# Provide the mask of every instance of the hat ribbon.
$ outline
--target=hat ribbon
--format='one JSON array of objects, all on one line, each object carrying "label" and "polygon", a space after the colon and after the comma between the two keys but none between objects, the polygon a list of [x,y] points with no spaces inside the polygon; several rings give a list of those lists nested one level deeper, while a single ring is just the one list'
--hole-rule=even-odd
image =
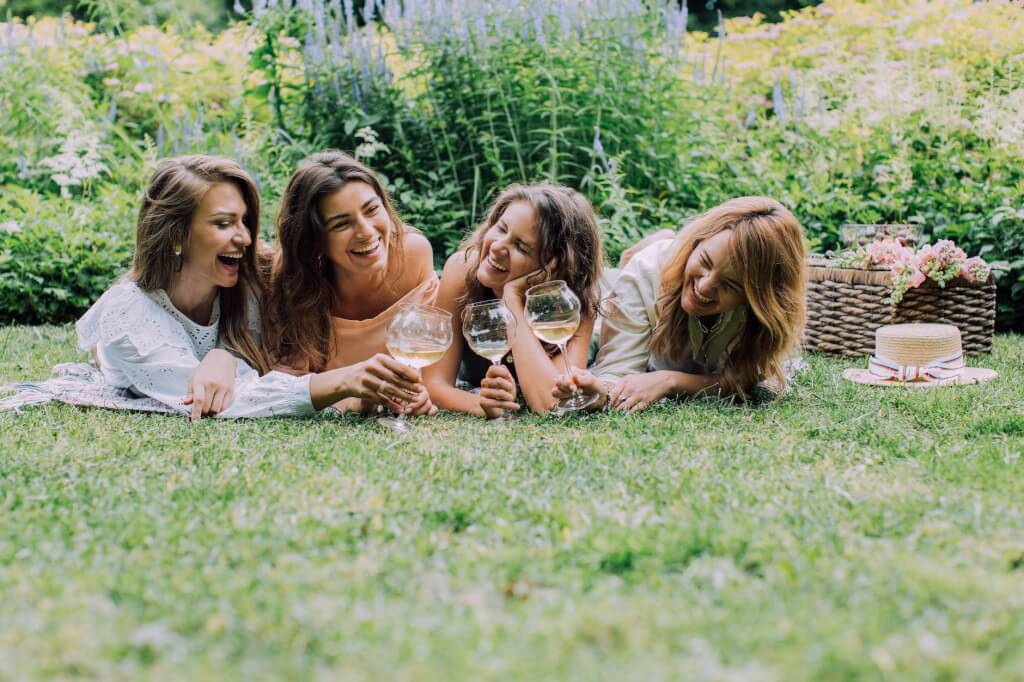
[{"label": "hat ribbon", "polygon": [[875,355],[869,359],[869,373],[884,380],[894,379],[900,382],[917,381],[939,381],[954,378],[961,375],[964,368],[964,363],[962,351],[952,355],[937,359],[927,364],[919,366],[909,365],[902,365],[892,360]]}]

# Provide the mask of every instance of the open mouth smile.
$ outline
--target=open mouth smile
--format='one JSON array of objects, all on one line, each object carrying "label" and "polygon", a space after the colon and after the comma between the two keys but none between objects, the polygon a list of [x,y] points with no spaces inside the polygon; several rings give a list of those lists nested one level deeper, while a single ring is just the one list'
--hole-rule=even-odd
[{"label": "open mouth smile", "polygon": [[488,255],[486,262],[495,270],[502,273],[508,273],[508,268],[501,267],[494,259],[492,255]]},{"label": "open mouth smile", "polygon": [[239,253],[237,254],[218,254],[217,259],[224,265],[231,269],[236,269],[239,267],[243,257],[243,254]]},{"label": "open mouth smile", "polygon": [[694,294],[697,299],[701,304],[706,305],[714,303],[714,299],[703,297],[697,290],[696,285],[696,281],[694,281],[691,287]]},{"label": "open mouth smile", "polygon": [[375,252],[378,248],[380,244],[379,239],[371,244],[366,246],[354,248],[349,251],[358,256],[362,256],[369,255]]}]

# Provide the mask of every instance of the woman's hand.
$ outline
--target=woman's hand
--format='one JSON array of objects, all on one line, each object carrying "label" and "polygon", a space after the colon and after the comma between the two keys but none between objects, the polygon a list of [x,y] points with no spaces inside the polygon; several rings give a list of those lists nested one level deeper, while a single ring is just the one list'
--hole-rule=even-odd
[{"label": "woman's hand", "polygon": [[341,392],[348,397],[360,398],[364,403],[381,403],[393,405],[397,403],[410,403],[420,398],[425,388],[420,384],[420,372],[383,353],[378,353],[370,359],[342,369],[344,375],[341,381]]},{"label": "woman's hand", "polygon": [[183,405],[191,405],[190,421],[197,422],[204,415],[216,415],[229,407],[234,397],[235,374],[237,361],[230,353],[222,349],[212,349],[203,359],[188,378],[188,393],[183,401]]},{"label": "woman's hand", "polygon": [[625,377],[609,391],[608,397],[611,409],[623,411],[635,411],[644,409],[660,399],[674,393],[670,373],[655,371],[641,374],[636,374]]},{"label": "woman's hand", "polygon": [[421,386],[419,395],[411,401],[400,407],[401,411],[410,416],[432,416],[438,412],[438,408],[431,402],[429,394],[427,390]]},{"label": "woman's hand", "polygon": [[503,365],[495,365],[491,364],[481,384],[480,404],[487,419],[493,419],[501,417],[504,410],[516,411],[521,408],[516,399],[517,390],[515,382],[508,368]]},{"label": "woman's hand", "polygon": [[502,292],[502,297],[506,304],[513,303],[517,303],[521,305],[525,298],[525,292],[531,287],[544,282],[547,278],[547,274],[544,269],[538,269],[505,283]]},{"label": "woman's hand", "polygon": [[557,261],[553,258],[545,267],[534,270],[524,275],[509,281],[505,283],[502,292],[502,297],[508,306],[510,301],[521,303],[524,301],[526,292],[529,288],[550,280]]},{"label": "woman's hand", "polygon": [[585,370],[573,368],[571,378],[563,374],[558,377],[552,390],[553,397],[560,401],[570,399],[579,392],[586,396],[595,395],[599,396],[598,400],[587,409],[593,410],[600,409],[607,401],[607,390],[602,382],[597,379],[593,374]]}]

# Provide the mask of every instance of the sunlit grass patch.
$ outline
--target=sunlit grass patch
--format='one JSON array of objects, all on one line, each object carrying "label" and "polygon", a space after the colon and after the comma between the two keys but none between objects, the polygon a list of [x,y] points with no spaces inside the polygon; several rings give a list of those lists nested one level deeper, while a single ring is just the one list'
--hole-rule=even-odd
[{"label": "sunlit grass patch", "polygon": [[[972,360],[1001,372],[989,385],[923,392],[855,386],[837,378],[853,362],[813,356],[788,397],[750,407],[705,401],[658,406],[640,415],[600,414],[577,420],[530,417],[502,426],[457,416],[413,420],[414,434],[405,439],[359,418],[188,423],[185,419],[48,405],[0,416],[0,678],[194,679],[461,679],[667,679],[684,669],[691,678],[753,680],[895,678],[1012,679],[1024,664],[1024,476],[1021,472],[1024,338],[1000,336],[993,356]],[[81,359],[68,327],[0,329],[0,382],[44,377],[51,363]]]}]

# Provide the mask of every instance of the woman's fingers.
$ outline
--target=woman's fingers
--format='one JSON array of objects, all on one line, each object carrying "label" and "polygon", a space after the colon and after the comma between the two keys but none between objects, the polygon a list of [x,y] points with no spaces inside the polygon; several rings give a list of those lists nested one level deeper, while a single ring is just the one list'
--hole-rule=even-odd
[{"label": "woman's fingers", "polygon": [[222,390],[216,390],[211,396],[209,414],[215,415],[220,413],[223,408],[223,401],[225,392]]},{"label": "woman's fingers", "polygon": [[198,422],[204,412],[206,395],[204,386],[201,384],[193,388],[191,408],[190,419],[193,422]]},{"label": "woman's fingers", "polygon": [[385,354],[377,354],[374,359],[395,376],[398,382],[405,381],[412,384],[418,384],[421,378],[419,371]]},{"label": "woman's fingers", "polygon": [[622,399],[624,387],[620,382],[609,391],[608,398],[609,402],[612,408],[617,408],[621,399]]},{"label": "woman's fingers", "polygon": [[507,400],[503,401],[493,400],[491,399],[481,400],[481,406],[485,409],[502,409],[512,411],[516,411],[520,409],[519,403]]},{"label": "woman's fingers", "polygon": [[514,380],[510,371],[505,365],[498,364],[500,365],[491,364],[486,373],[486,378],[504,378],[510,381]]},{"label": "woman's fingers", "polygon": [[402,376],[396,374],[383,367],[370,367],[366,368],[372,380],[366,385],[372,390],[379,392],[386,392],[390,395],[405,400],[412,400],[419,394],[421,387],[417,381],[411,381]]},{"label": "woman's fingers", "polygon": [[418,396],[422,388],[418,381],[408,380],[404,374],[396,373],[382,363],[369,363],[366,367],[366,377],[362,383],[368,390],[381,396],[386,396],[405,401],[413,400]]},{"label": "woman's fingers", "polygon": [[510,380],[502,378],[486,378],[481,381],[481,388],[503,391],[507,392],[514,397],[515,393],[515,384]]},{"label": "woman's fingers", "polygon": [[564,400],[570,398],[573,394],[575,390],[575,384],[566,377],[563,373],[556,378],[552,391],[552,396],[560,400]]},{"label": "woman's fingers", "polygon": [[623,388],[618,390],[614,397],[610,393],[609,397],[612,409],[623,411],[626,411],[640,398]]}]

